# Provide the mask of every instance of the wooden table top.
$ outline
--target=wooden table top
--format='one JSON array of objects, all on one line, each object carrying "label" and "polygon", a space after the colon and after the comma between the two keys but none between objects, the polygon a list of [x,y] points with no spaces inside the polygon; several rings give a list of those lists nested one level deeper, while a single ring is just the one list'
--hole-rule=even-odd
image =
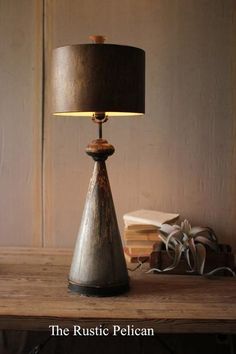
[{"label": "wooden table top", "polygon": [[131,284],[131,289],[129,293],[117,297],[103,298],[87,297],[72,293],[67,288],[67,279],[71,257],[71,250],[47,249],[10,248],[0,248],[0,329],[7,329],[48,330],[48,325],[57,324],[63,327],[70,327],[77,325],[92,327],[102,324],[108,327],[114,324],[123,325],[130,324],[139,327],[152,327],[157,332],[168,333],[177,332],[220,333],[236,333],[236,282],[234,277],[217,277],[210,279],[198,276],[186,276],[147,274],[144,269],[130,272]]}]

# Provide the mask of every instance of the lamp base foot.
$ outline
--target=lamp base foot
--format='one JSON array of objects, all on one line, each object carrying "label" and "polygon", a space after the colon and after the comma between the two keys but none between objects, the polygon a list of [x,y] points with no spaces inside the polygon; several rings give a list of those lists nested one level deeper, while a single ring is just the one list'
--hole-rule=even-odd
[{"label": "lamp base foot", "polygon": [[101,287],[91,286],[85,286],[70,282],[69,283],[68,288],[73,292],[74,292],[78,293],[82,295],[89,296],[106,297],[119,295],[128,291],[129,291],[129,283],[123,284],[124,285],[105,286]]}]

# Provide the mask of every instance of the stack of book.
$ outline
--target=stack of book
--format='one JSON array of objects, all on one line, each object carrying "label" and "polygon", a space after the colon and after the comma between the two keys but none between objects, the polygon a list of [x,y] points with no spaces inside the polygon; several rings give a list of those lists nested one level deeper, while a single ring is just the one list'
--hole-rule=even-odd
[{"label": "stack of book", "polygon": [[153,245],[160,242],[159,236],[159,232],[157,227],[153,225],[143,224],[136,224],[125,227],[124,231],[125,253],[126,258],[128,262],[133,262],[140,258],[140,260],[149,256],[153,249]]},{"label": "stack of book", "polygon": [[125,246],[124,250],[126,259],[129,262],[137,262],[138,260],[142,261],[150,256],[155,244],[155,249],[161,248],[161,241],[159,237],[159,230],[160,226],[164,223],[172,223],[177,220],[180,214],[166,213],[157,211],[149,210],[145,210],[141,209],[143,210],[139,210],[125,214],[123,217],[125,225],[124,232],[124,240]]}]

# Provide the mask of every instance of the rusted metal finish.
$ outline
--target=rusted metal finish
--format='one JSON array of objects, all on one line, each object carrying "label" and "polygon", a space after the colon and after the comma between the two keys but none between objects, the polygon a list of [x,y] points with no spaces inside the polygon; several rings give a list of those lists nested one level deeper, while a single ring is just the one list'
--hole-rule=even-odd
[{"label": "rusted metal finish", "polygon": [[86,295],[91,295],[106,296],[118,294],[128,290],[129,286],[129,282],[126,264],[124,257],[123,249],[119,231],[108,177],[105,162],[106,158],[114,152],[114,147],[106,142],[108,141],[101,139],[97,139],[90,144],[86,151],[95,160],[95,164],[93,174],[90,183],[84,210],[73,257],[69,278],[69,287],[72,291],[76,291]]},{"label": "rusted metal finish", "polygon": [[90,156],[96,161],[101,160],[105,161],[108,157],[109,156],[113,154],[115,150],[113,146],[110,144],[104,139],[100,138],[100,139],[93,140],[87,147],[86,149],[86,153]]},{"label": "rusted metal finish", "polygon": [[66,46],[54,49],[53,54],[52,80],[53,92],[53,110],[54,114],[58,113],[79,112],[122,112],[145,113],[145,53],[142,49],[128,46],[109,44],[95,44],[86,44]]}]

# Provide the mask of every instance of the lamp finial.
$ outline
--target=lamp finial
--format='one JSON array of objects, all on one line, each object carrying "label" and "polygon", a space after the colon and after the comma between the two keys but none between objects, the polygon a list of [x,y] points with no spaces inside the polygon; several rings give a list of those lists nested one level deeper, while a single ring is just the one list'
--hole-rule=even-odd
[{"label": "lamp finial", "polygon": [[105,42],[106,38],[105,36],[99,35],[90,35],[89,38],[91,40],[95,43],[98,44],[103,44]]}]

